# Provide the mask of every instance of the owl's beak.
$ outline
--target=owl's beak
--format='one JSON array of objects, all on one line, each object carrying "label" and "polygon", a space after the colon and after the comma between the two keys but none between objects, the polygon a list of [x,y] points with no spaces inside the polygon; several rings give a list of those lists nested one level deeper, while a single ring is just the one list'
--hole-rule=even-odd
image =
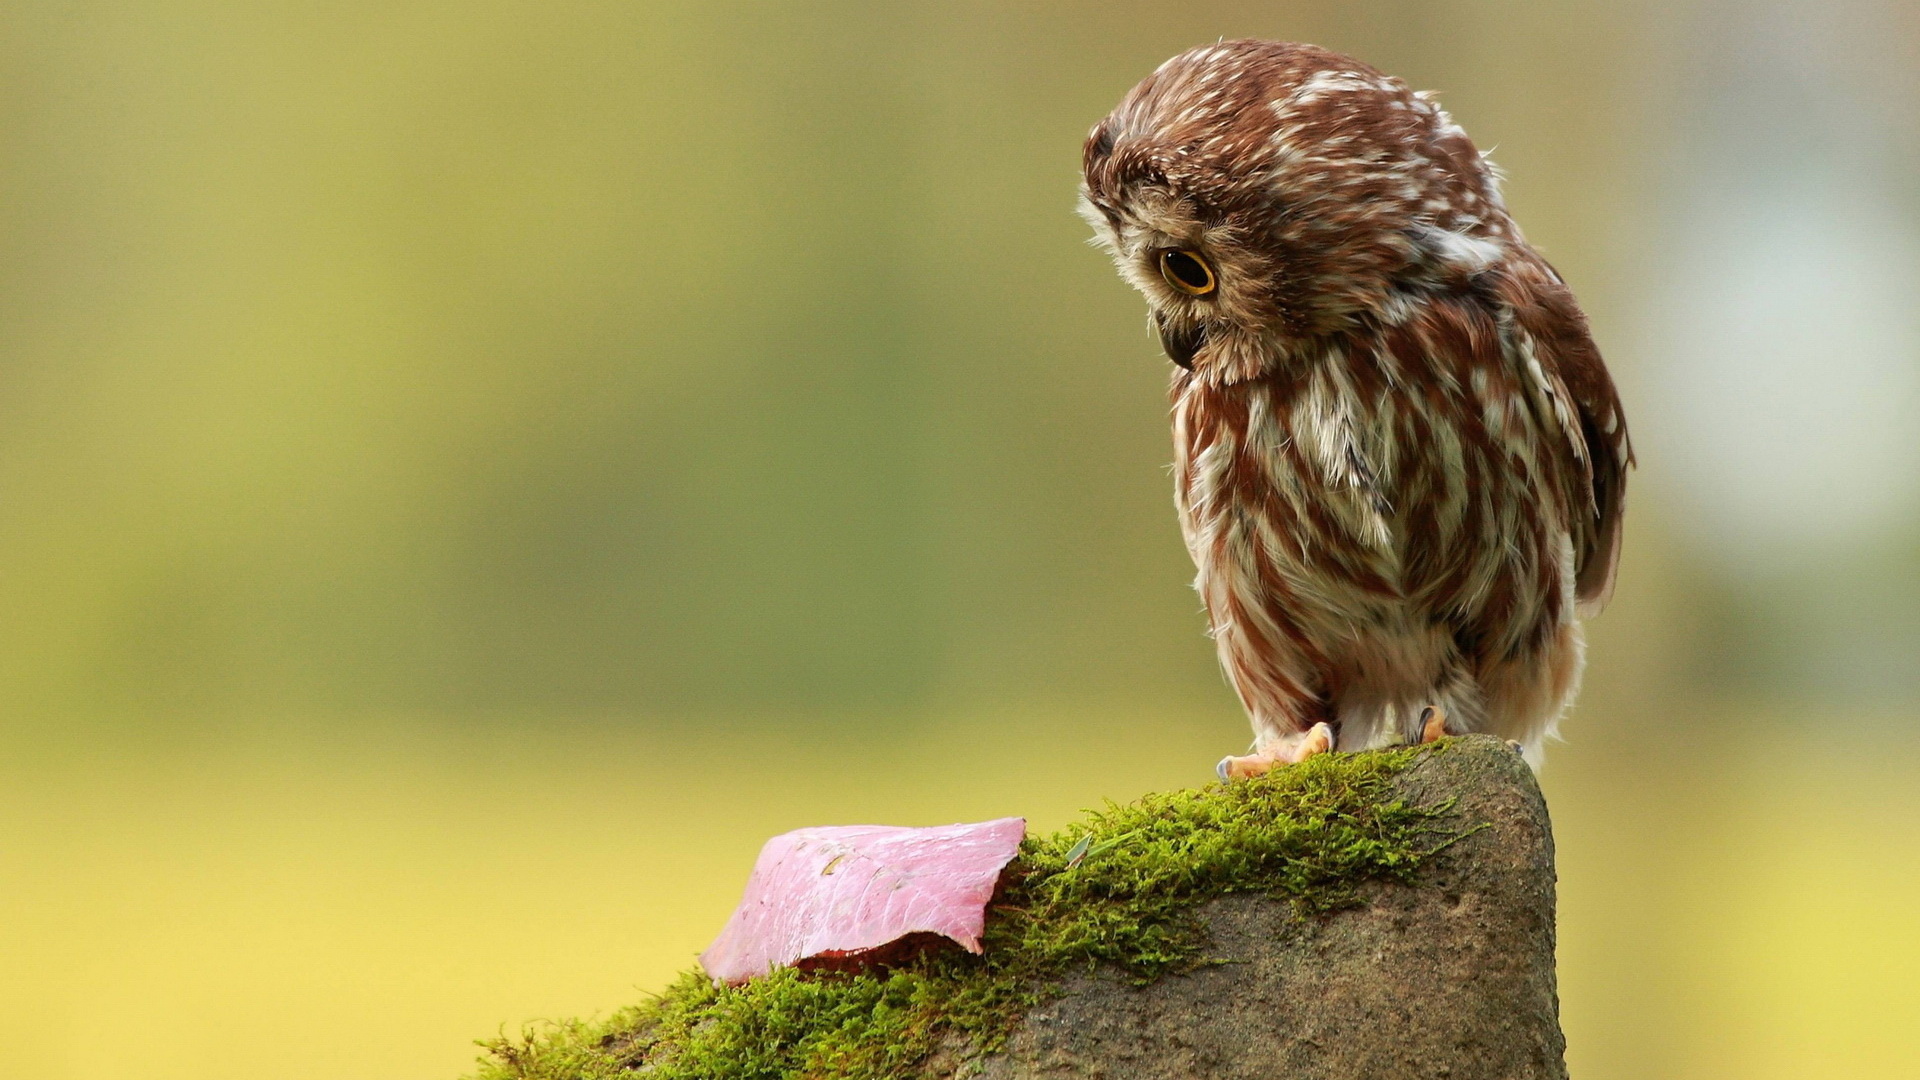
[{"label": "owl's beak", "polygon": [[1156,315],[1154,321],[1163,349],[1170,360],[1183,369],[1192,371],[1194,355],[1205,345],[1206,337],[1204,325],[1196,324],[1186,328],[1171,328],[1161,316]]}]

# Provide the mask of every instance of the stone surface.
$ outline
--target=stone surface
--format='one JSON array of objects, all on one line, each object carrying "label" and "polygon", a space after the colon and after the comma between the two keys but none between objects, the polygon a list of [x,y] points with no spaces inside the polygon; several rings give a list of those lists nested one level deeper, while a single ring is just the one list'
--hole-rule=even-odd
[{"label": "stone surface", "polygon": [[1061,997],[1031,1011],[1004,1051],[957,1070],[992,1080],[1080,1077],[1120,1080],[1428,1080],[1560,1080],[1565,1077],[1554,968],[1554,863],[1549,817],[1534,776],[1516,752],[1496,739],[1478,736],[1455,740],[1397,779],[1408,799],[1425,805],[1455,798],[1450,828],[1480,828],[1430,860],[1416,886],[1376,885],[1366,905],[1302,923],[1277,901],[1240,896],[1212,904],[1206,914],[1221,964],[1138,988],[1107,972],[1072,978]]}]

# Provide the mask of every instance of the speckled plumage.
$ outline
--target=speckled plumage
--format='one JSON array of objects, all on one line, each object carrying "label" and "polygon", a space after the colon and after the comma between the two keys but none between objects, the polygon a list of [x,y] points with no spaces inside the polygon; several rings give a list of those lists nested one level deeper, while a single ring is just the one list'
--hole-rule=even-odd
[{"label": "speckled plumage", "polygon": [[[1432,99],[1350,58],[1306,45],[1231,40],[1176,56],[1132,90],[1086,140],[1082,210],[1127,280],[1142,292],[1176,371],[1172,385],[1176,504],[1222,663],[1251,717],[1259,746],[1329,722],[1343,750],[1409,738],[1425,705],[1442,706],[1452,731],[1483,731],[1521,741],[1532,763],[1577,687],[1584,652],[1577,615],[1601,607],[1611,590],[1631,450],[1619,401],[1572,293],[1507,215],[1494,168]],[[1180,290],[1155,260],[1168,249],[1196,253],[1218,278],[1204,297]]]}]

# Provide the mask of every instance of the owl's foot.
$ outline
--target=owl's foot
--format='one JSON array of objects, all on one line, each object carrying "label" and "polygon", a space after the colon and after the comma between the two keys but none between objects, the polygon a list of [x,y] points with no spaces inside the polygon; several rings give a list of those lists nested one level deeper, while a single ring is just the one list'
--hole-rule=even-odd
[{"label": "owl's foot", "polygon": [[1423,744],[1435,742],[1447,735],[1446,726],[1447,717],[1444,709],[1438,706],[1428,706],[1421,712],[1421,733],[1419,742]]},{"label": "owl's foot", "polygon": [[1216,765],[1216,773],[1223,780],[1243,779],[1264,774],[1279,765],[1295,764],[1332,749],[1334,742],[1334,734],[1329,724],[1320,721],[1304,732],[1298,732],[1285,736],[1262,747],[1253,754],[1245,756],[1231,756],[1223,759]]}]

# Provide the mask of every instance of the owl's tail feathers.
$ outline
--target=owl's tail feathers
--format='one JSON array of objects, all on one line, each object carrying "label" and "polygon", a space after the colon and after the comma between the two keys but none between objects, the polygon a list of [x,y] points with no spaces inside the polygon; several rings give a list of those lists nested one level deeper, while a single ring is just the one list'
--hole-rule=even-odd
[{"label": "owl's tail feathers", "polygon": [[1261,775],[1280,765],[1295,764],[1332,749],[1334,742],[1333,729],[1327,722],[1319,722],[1302,732],[1295,732],[1259,746],[1252,755],[1226,757],[1216,765],[1216,774],[1223,780],[1243,779]]}]

